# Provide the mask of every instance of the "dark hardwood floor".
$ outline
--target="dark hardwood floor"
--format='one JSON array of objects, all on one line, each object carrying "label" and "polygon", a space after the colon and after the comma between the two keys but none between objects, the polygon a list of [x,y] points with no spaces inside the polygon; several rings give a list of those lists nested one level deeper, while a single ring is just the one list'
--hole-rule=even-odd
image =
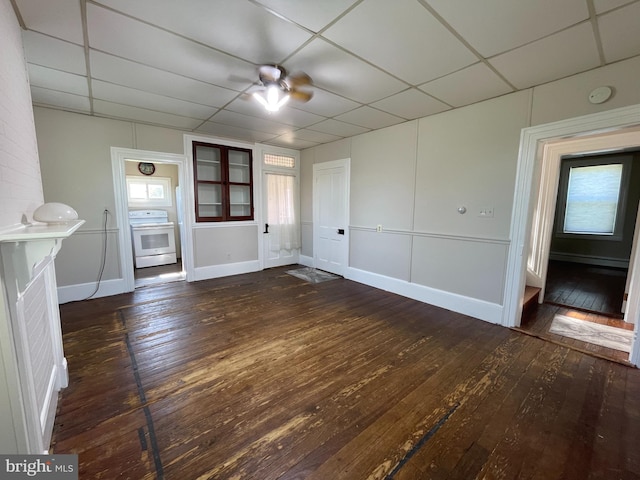
[{"label": "dark hardwood floor", "polygon": [[69,364],[70,386],[62,391],[54,431],[54,453],[79,453],[80,479],[308,479],[313,480],[358,479],[640,479],[640,408],[640,371],[523,334],[343,279],[313,285],[286,274],[284,268],[193,283],[179,282],[137,289],[134,293],[61,305],[65,351]]},{"label": "dark hardwood floor", "polygon": [[635,326],[622,320],[621,308],[626,280],[626,269],[610,268],[550,260],[549,264],[544,304],[524,309],[521,325],[517,330],[597,356],[627,364],[629,353],[566,337],[548,332],[555,315],[567,315],[583,321],[597,323],[631,331]]},{"label": "dark hardwood floor", "polygon": [[597,266],[584,264],[549,260],[546,288],[544,301],[551,304],[563,306],[611,317],[622,318],[622,306],[627,273],[627,269]]}]

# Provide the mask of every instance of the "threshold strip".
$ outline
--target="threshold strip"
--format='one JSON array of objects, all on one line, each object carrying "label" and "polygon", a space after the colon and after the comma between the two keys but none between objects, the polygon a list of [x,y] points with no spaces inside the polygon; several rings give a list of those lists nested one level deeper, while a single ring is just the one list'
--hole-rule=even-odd
[{"label": "threshold strip", "polygon": [[456,403],[413,447],[400,461],[396,466],[383,480],[392,480],[405,464],[411,459],[444,424],[460,405],[460,403]]},{"label": "threshold strip", "polygon": [[[130,341],[125,316],[122,310],[118,310],[121,322],[125,330],[125,341],[132,365],[134,375],[140,400],[143,405],[143,411],[145,416],[153,460],[155,467],[158,480],[162,480],[164,477],[163,467],[160,456],[153,421],[141,380],[136,359]],[[144,451],[146,448],[146,442],[140,441]],[[142,432],[141,440],[144,436],[144,432]],[[141,431],[139,428],[138,432],[141,436]]]}]

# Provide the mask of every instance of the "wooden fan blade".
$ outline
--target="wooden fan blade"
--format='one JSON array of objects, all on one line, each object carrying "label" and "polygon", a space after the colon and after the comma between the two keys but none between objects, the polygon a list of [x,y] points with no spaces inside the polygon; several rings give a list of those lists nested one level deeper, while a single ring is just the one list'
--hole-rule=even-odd
[{"label": "wooden fan blade", "polygon": [[306,102],[310,100],[313,96],[313,93],[294,89],[293,89],[289,91],[291,98],[297,101],[302,102]]},{"label": "wooden fan blade", "polygon": [[275,65],[263,65],[259,67],[259,77],[262,83],[272,83],[279,82],[286,74],[285,68]]},{"label": "wooden fan blade", "polygon": [[289,76],[285,78],[285,82],[292,88],[300,86],[311,85],[312,81],[310,76],[303,72],[300,72]]}]

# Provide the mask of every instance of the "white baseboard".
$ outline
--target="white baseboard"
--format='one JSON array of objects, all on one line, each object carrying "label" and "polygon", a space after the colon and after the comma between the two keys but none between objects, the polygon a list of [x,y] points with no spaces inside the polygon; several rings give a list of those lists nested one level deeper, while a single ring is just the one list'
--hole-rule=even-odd
[{"label": "white baseboard", "polygon": [[[57,290],[58,294],[58,300],[59,304],[62,304],[74,301],[84,300],[85,299],[94,292],[96,285],[95,281],[90,283],[65,286],[58,286]],[[98,290],[91,298],[99,298],[124,293],[127,291],[124,279],[114,279],[110,280],[102,281]]]},{"label": "white baseboard", "polygon": [[313,257],[311,257],[300,254],[299,257],[298,263],[304,266],[309,267],[314,267],[314,261]]},{"label": "white baseboard", "polygon": [[194,268],[194,281],[223,277],[259,271],[261,270],[260,262],[257,260],[250,261],[208,266],[206,267],[200,267]]},{"label": "white baseboard", "polygon": [[608,257],[601,257],[567,253],[550,253],[549,258],[553,260],[562,261],[585,264],[618,268],[629,268],[629,261],[625,260]]},{"label": "white baseboard", "polygon": [[503,306],[477,299],[439,290],[405,281],[353,268],[347,267],[345,278],[413,299],[495,324],[502,324]]}]

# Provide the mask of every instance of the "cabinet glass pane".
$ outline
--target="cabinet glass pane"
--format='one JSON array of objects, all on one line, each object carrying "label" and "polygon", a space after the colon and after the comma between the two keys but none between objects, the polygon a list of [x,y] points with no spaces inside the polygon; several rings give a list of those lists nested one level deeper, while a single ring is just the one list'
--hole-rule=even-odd
[{"label": "cabinet glass pane", "polygon": [[222,217],[222,209],[221,205],[205,205],[199,204],[197,207],[199,217]]},{"label": "cabinet glass pane", "polygon": [[229,187],[230,197],[230,212],[231,216],[251,216],[251,205],[250,186],[242,186],[232,185]]},{"label": "cabinet glass pane", "polygon": [[197,207],[198,211],[198,216],[203,217],[218,217],[222,216],[221,195],[221,185],[198,184],[198,203]]},{"label": "cabinet glass pane", "polygon": [[229,181],[237,183],[250,183],[250,174],[249,167],[241,165],[229,164]]},{"label": "cabinet glass pane", "polygon": [[208,162],[197,160],[197,179],[200,181],[221,181],[221,172],[220,163]]},{"label": "cabinet glass pane", "polygon": [[196,166],[197,170],[196,174],[198,181],[221,181],[221,151],[219,148],[200,145],[196,145]]},{"label": "cabinet glass pane", "polygon": [[229,181],[241,183],[250,183],[250,157],[248,152],[231,150],[228,152],[229,166]]}]

